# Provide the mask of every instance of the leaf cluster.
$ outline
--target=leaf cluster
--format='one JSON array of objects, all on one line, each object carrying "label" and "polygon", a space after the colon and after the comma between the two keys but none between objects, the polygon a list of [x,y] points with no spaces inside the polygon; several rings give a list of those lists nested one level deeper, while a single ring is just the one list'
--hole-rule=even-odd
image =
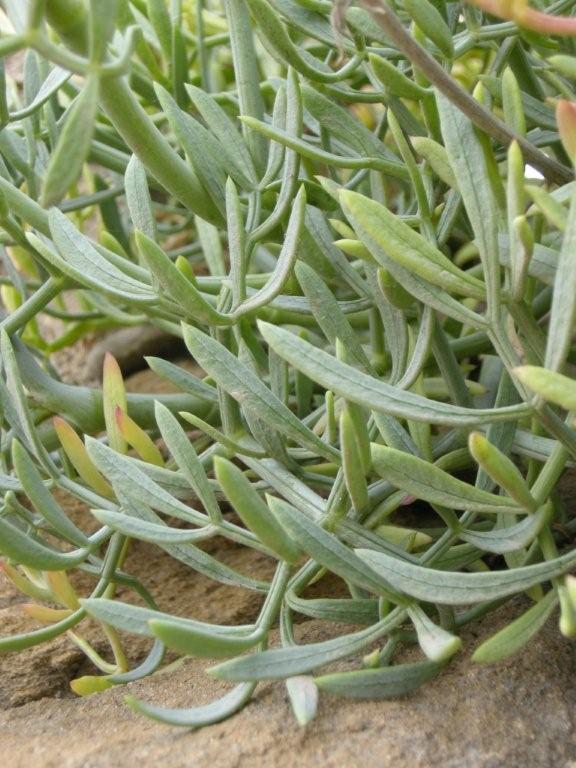
[{"label": "leaf cluster", "polygon": [[[521,615],[474,650],[474,662],[494,662],[521,651],[558,608],[561,633],[576,635],[574,520],[557,491],[558,482],[576,461],[574,349],[576,208],[572,112],[576,60],[570,39],[544,36],[466,3],[441,0],[363,0],[355,6],[307,0],[2,0],[0,18],[0,235],[2,314],[0,318],[0,549],[3,573],[33,601],[24,607],[42,628],[0,640],[0,653],[23,649],[67,633],[100,672],[72,683],[76,693],[93,693],[155,673],[168,647],[179,654],[220,660],[208,673],[238,685],[214,704],[177,711],[128,698],[133,709],[168,724],[199,728],[239,711],[262,679],[283,680],[298,723],[313,719],[321,691],[360,699],[405,695],[438,674],[462,646],[462,630],[517,595],[525,596]],[[106,358],[101,389],[61,382],[50,356],[89,333],[146,323],[183,339],[197,372],[160,358],[148,358],[148,366],[177,389],[177,395],[129,395],[114,357]],[[150,542],[198,574],[253,593],[259,609],[250,625],[227,625],[161,612],[146,585],[127,570],[126,556],[137,541]],[[275,565],[270,580],[232,568],[202,546],[218,537],[263,554]],[[297,642],[293,623],[302,616],[358,628],[310,645]],[[78,632],[87,616],[100,622],[114,661],[105,660]],[[132,669],[120,640],[125,631],[150,638],[149,656]],[[58,491],[85,502],[94,521],[88,529],[69,518]],[[73,585],[75,571],[91,579],[92,591],[80,595]],[[353,672],[324,668],[349,656],[359,660]],[[550,13],[570,14],[574,0],[548,3]],[[405,663],[402,648],[418,645],[423,659]],[[60,321],[57,339],[44,331],[46,316]],[[12,56],[23,52],[22,80],[13,75]]]}]

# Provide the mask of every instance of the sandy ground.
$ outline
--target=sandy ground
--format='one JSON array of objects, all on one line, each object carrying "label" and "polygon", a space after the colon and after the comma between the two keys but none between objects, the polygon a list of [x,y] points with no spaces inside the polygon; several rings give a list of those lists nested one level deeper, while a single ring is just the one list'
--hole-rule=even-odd
[{"label": "sandy ground", "polygon": [[[70,691],[69,680],[96,671],[66,636],[25,652],[0,657],[0,765],[11,768],[105,768],[118,766],[220,768],[314,767],[347,768],[418,768],[428,766],[477,768],[524,767],[576,768],[575,704],[573,646],[558,635],[556,616],[521,655],[497,666],[481,667],[468,660],[476,645],[527,604],[521,600],[503,608],[466,638],[465,652],[437,679],[406,699],[388,702],[363,702],[323,696],[317,719],[304,730],[292,718],[283,682],[260,685],[251,704],[231,720],[194,732],[162,726],[133,714],[122,702],[127,693],[164,706],[183,707],[207,703],[227,689],[225,685],[206,676],[207,660],[189,660],[149,679],[86,698],[78,698]],[[259,600],[254,594],[210,582],[150,546],[138,543],[133,548],[127,568],[141,576],[157,598],[161,609],[210,621],[248,623],[258,614]],[[241,571],[268,578],[273,566],[269,559],[226,542],[215,542],[209,550]],[[0,621],[2,636],[33,626],[18,607],[21,597],[0,575]],[[309,620],[298,627],[301,640],[326,640],[327,624]],[[134,376],[131,388],[156,392],[161,384],[147,373]],[[131,637],[126,645],[133,662],[144,657],[147,640]],[[83,627],[83,633],[103,649],[95,626]],[[76,502],[71,513],[77,520],[87,513]]]}]

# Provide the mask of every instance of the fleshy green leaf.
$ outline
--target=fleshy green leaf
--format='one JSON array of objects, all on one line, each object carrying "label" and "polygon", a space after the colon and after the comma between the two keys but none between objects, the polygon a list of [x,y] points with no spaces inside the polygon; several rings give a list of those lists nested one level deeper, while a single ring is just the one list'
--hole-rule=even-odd
[{"label": "fleshy green leaf", "polygon": [[519,652],[540,630],[544,625],[558,604],[556,592],[552,590],[527,611],[500,631],[481,644],[472,655],[472,660],[480,663],[491,663],[503,660]]},{"label": "fleshy green leaf", "polygon": [[356,554],[381,576],[383,581],[402,592],[418,599],[443,604],[470,604],[499,599],[523,591],[561,575],[573,568],[576,563],[576,553],[572,552],[554,559],[533,565],[501,571],[490,571],[474,573],[461,573],[435,570],[394,558],[384,553],[364,549],[356,550]]},{"label": "fleshy green leaf", "polygon": [[267,304],[280,293],[291,274],[299,252],[301,234],[304,222],[304,216],[306,204],[305,188],[302,186],[293,202],[292,210],[285,234],[282,247],[273,273],[265,285],[248,299],[243,302],[233,313],[234,318],[238,318]]},{"label": "fleshy green leaf", "polygon": [[42,204],[45,208],[58,204],[66,194],[68,190],[79,178],[83,165],[87,158],[91,143],[98,106],[99,88],[99,78],[91,75],[86,81],[80,93],[68,112],[63,129],[46,170],[42,192]]},{"label": "fleshy green leaf", "polygon": [[156,223],[146,176],[145,167],[137,157],[133,155],[126,169],[125,178],[126,199],[134,229],[142,231],[150,239],[154,240],[156,235]]},{"label": "fleshy green leaf", "polygon": [[89,540],[85,535],[67,516],[63,509],[54,499],[45,486],[41,475],[23,446],[15,439],[12,446],[14,466],[22,487],[28,498],[34,507],[57,533],[80,548],[89,546]]},{"label": "fleshy green leaf", "polygon": [[339,195],[343,210],[361,240],[381,266],[387,267],[391,259],[439,288],[480,299],[485,298],[485,286],[476,278],[468,276],[423,237],[405,224],[385,207],[377,202],[355,192],[345,190]]},{"label": "fleshy green leaf", "polygon": [[454,54],[452,35],[450,30],[439,10],[428,0],[404,0],[404,8],[421,30],[438,48],[449,60]]},{"label": "fleshy green leaf", "polygon": [[277,521],[267,506],[238,467],[222,457],[216,457],[214,463],[216,477],[222,490],[246,526],[255,533],[259,540],[269,547],[283,559],[291,563],[296,562],[300,555],[300,550]]},{"label": "fleshy green leaf", "polygon": [[515,464],[495,446],[491,443],[480,433],[472,433],[469,438],[469,451],[483,470],[520,505],[530,512],[535,512],[538,505],[531,494],[528,486]]},{"label": "fleshy green leaf", "polygon": [[229,324],[230,320],[216,310],[196,287],[174,266],[169,258],[159,246],[142,232],[136,232],[136,239],[137,246],[143,259],[164,290],[180,305],[186,316],[208,324]]},{"label": "fleshy green leaf", "polygon": [[207,518],[192,508],[187,506],[172,496],[146,475],[135,465],[134,461],[121,455],[92,438],[86,437],[86,445],[89,456],[114,488],[117,494],[121,496],[125,495],[136,501],[140,501],[164,513],[194,524],[201,525],[205,524]]},{"label": "fleshy green leaf", "polygon": [[157,401],[155,407],[156,419],[165,443],[175,460],[181,472],[185,477],[201,502],[213,523],[220,523],[222,516],[215,495],[209,482],[205,471],[191,442],[177,420],[167,408]]},{"label": "fleshy green leaf", "polygon": [[91,514],[102,523],[127,536],[152,543],[163,544],[202,541],[214,535],[216,530],[208,526],[195,530],[189,530],[173,528],[132,517],[128,515],[107,510],[92,510]]},{"label": "fleshy green leaf", "polygon": [[305,726],[314,719],[317,710],[318,702],[318,689],[313,678],[306,676],[289,677],[286,681],[286,687],[294,715],[297,721],[300,726]]},{"label": "fleshy green leaf", "polygon": [[234,656],[248,650],[263,639],[263,633],[257,630],[251,635],[242,636],[224,635],[216,631],[212,632],[190,627],[185,627],[180,623],[169,620],[152,619],[148,622],[153,635],[159,639],[168,647],[182,654],[214,658]]},{"label": "fleshy green leaf", "polygon": [[571,201],[566,230],[560,252],[554,287],[549,327],[548,331],[544,367],[553,371],[559,371],[564,363],[570,347],[576,315],[576,271],[573,267],[573,256],[576,243],[576,194],[574,194]]},{"label": "fleshy green leaf", "polygon": [[459,530],[459,535],[463,540],[472,544],[484,551],[499,554],[517,551],[529,545],[536,537],[550,518],[550,507],[546,505],[534,514],[527,516],[517,524],[501,528],[497,527],[490,531],[477,531],[465,528]]},{"label": "fleshy green leaf", "polygon": [[376,582],[369,568],[365,568],[357,559],[351,550],[344,545],[333,535],[323,529],[309,518],[281,499],[269,497],[269,505],[274,514],[278,516],[281,524],[288,532],[292,539],[309,555],[332,572],[371,591],[389,598],[396,599],[395,595],[381,582]]},{"label": "fleshy green leaf", "polygon": [[277,354],[310,378],[345,398],[365,407],[396,416],[430,423],[465,426],[471,426],[485,422],[519,418],[527,409],[525,405],[493,409],[470,409],[434,401],[409,392],[399,391],[381,380],[370,376],[338,360],[321,349],[312,345],[286,330],[261,321],[259,325],[261,333]]},{"label": "fleshy green leaf", "polygon": [[125,700],[129,707],[139,714],[145,715],[153,720],[169,725],[190,728],[199,728],[219,722],[226,719],[244,706],[251,697],[254,689],[254,684],[241,684],[221,698],[210,704],[188,709],[173,709],[159,707],[139,700],[131,696],[127,696]]},{"label": "fleshy green leaf", "polygon": [[495,495],[470,485],[452,476],[438,467],[415,456],[384,446],[372,443],[372,459],[373,467],[379,475],[387,479],[397,487],[407,491],[416,497],[438,504],[458,509],[494,513],[517,513],[522,511],[514,500],[507,497]]},{"label": "fleshy green leaf", "polygon": [[364,630],[326,641],[305,645],[274,649],[224,662],[209,670],[210,674],[222,679],[240,681],[274,679],[279,679],[307,673],[323,665],[354,654],[387,633],[402,620],[405,615],[403,609],[398,608],[376,624]]},{"label": "fleshy green leaf", "polygon": [[437,662],[441,662],[446,660],[455,654],[462,647],[462,642],[460,638],[433,623],[427,615],[420,607],[415,605],[408,608],[408,613],[414,625],[420,646],[427,657],[431,660]]},{"label": "fleshy green leaf", "polygon": [[122,373],[116,360],[108,351],[104,357],[102,390],[103,408],[107,434],[110,447],[120,453],[127,453],[127,443],[123,435],[117,415],[117,407],[125,413],[127,409],[126,393]]},{"label": "fleshy green leaf", "polygon": [[232,397],[258,415],[260,419],[296,442],[329,459],[338,458],[338,452],[318,439],[284,404],[280,402],[257,376],[244,365],[222,345],[191,326],[183,326],[185,341],[191,353],[198,362]]},{"label": "fleshy green leaf", "polygon": [[569,411],[576,411],[576,381],[562,374],[535,366],[523,366],[515,369],[514,373],[524,385],[548,401],[558,405]]},{"label": "fleshy green leaf", "polygon": [[149,624],[151,620],[168,621],[180,624],[182,627],[205,632],[217,632],[224,635],[240,635],[249,633],[254,629],[253,625],[241,625],[233,626],[215,625],[186,618],[181,618],[147,608],[136,606],[117,600],[102,598],[90,598],[80,601],[86,612],[98,619],[120,630],[140,635],[153,637]]},{"label": "fleshy green leaf", "polygon": [[65,553],[45,545],[5,519],[0,516],[0,552],[16,563],[34,568],[39,570],[54,571],[66,570],[77,566],[87,558],[89,551],[85,549]]},{"label": "fleshy green leaf", "polygon": [[427,661],[410,664],[400,664],[378,669],[366,669],[340,673],[334,673],[315,678],[315,682],[320,691],[356,699],[389,699],[404,696],[435,677],[440,671],[444,665],[434,662]]}]

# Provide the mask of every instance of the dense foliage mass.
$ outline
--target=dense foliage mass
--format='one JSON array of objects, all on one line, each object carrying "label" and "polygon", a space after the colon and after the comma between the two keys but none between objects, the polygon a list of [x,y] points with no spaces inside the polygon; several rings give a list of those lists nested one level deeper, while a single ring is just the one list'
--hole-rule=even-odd
[{"label": "dense foliage mass", "polygon": [[[576,635],[574,520],[556,492],[559,479],[576,458],[573,330],[576,305],[576,202],[572,162],[576,156],[574,0],[550,2],[411,0],[363,0],[356,6],[309,0],[3,0],[0,21],[0,236],[2,244],[0,540],[4,574],[33,601],[26,608],[42,628],[0,640],[0,652],[14,652],[68,633],[103,673],[72,682],[84,694],[153,674],[169,648],[183,655],[223,659],[209,673],[238,685],[213,705],[179,711],[131,699],[132,707],[164,722],[200,727],[239,710],[261,680],[284,679],[296,717],[304,724],[314,716],[318,690],[353,697],[385,698],[406,693],[438,674],[461,647],[460,631],[520,592],[526,595],[521,616],[475,650],[475,662],[495,661],[519,652],[554,614],[564,635]],[[90,332],[147,322],[184,340],[197,372],[151,357],[149,367],[178,387],[181,395],[127,395],[116,361],[107,357],[101,390],[63,383],[50,365],[51,355]],[[134,539],[152,543],[196,573],[252,592],[260,613],[250,625],[228,626],[160,612],[146,586],[124,569]],[[214,536],[263,553],[278,563],[271,582],[232,568],[202,548]],[[324,621],[328,640],[303,646],[292,629],[300,615]],[[150,655],[130,670],[121,643],[126,631],[150,637]],[[71,519],[58,501],[58,488],[88,504],[94,524],[90,529]],[[111,645],[107,660],[81,636],[87,615],[99,621]],[[62,334],[54,340],[44,332],[46,315],[61,320]],[[410,643],[419,645],[423,660],[406,662],[399,652]],[[347,657],[356,660],[356,671],[332,671],[325,666]],[[93,582],[90,595],[73,587],[77,571]],[[116,599],[119,584],[134,596]]]}]

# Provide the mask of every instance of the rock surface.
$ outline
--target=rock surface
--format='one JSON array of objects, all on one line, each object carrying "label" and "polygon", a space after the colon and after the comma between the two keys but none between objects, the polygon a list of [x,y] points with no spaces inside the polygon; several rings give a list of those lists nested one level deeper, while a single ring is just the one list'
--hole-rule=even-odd
[{"label": "rock surface", "polygon": [[[575,705],[572,648],[559,638],[553,622],[521,657],[498,666],[477,667],[464,657],[452,664],[439,678],[403,701],[365,702],[322,697],[317,719],[304,730],[293,721],[282,683],[262,684],[251,703],[232,719],[194,733],[158,725],[132,714],[122,702],[126,692],[164,706],[187,706],[207,703],[227,688],[204,673],[210,662],[194,660],[144,681],[83,699],[45,698],[0,712],[0,746],[6,768],[105,768],[122,765],[216,768],[276,767],[291,768],[388,768],[441,766],[445,768],[570,768],[576,765]],[[28,672],[28,686],[36,678],[39,696],[49,695],[45,681],[62,679],[53,665],[63,650],[53,647],[46,653],[46,666],[37,665]],[[301,637],[307,641],[320,640],[326,628],[314,620],[302,625]]]}]

